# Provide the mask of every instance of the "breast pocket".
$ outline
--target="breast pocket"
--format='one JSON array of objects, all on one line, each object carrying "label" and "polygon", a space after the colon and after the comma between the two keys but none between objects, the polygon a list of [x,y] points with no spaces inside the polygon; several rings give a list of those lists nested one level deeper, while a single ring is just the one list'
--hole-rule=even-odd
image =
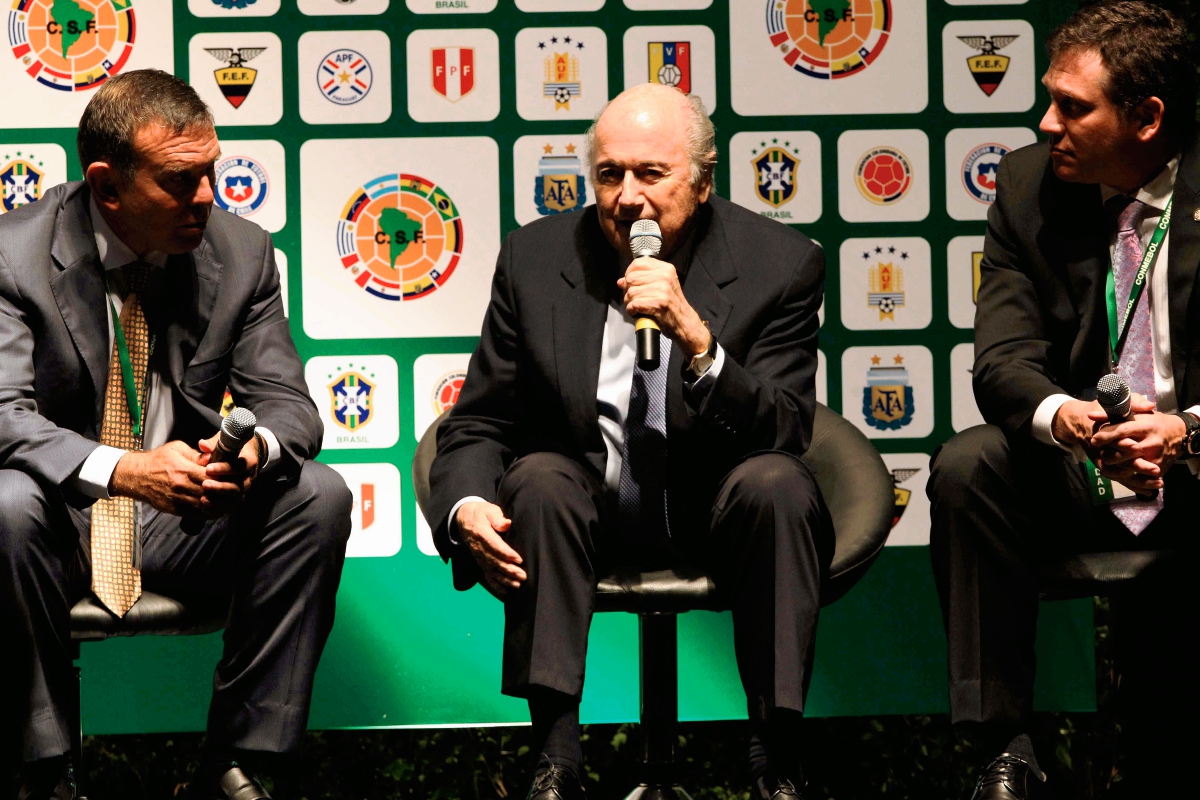
[{"label": "breast pocket", "polygon": [[[183,386],[193,389],[193,393],[202,395],[211,389],[211,386],[227,379],[228,372],[231,364],[234,346],[231,344],[225,351],[216,356],[189,364],[185,369],[182,382]],[[223,383],[219,389],[225,389]]]}]

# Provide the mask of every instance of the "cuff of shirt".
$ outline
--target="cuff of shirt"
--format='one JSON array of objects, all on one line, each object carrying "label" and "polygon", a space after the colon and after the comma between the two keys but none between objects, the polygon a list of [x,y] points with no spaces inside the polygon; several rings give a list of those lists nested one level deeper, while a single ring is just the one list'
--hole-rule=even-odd
[{"label": "cuff of shirt", "polygon": [[281,451],[281,447],[277,438],[270,430],[261,426],[259,426],[254,429],[257,434],[261,435],[267,447],[267,457],[265,463],[260,466],[260,472],[265,470],[278,461]]},{"label": "cuff of shirt", "polygon": [[690,405],[695,408],[699,407],[718,378],[725,359],[725,350],[718,344],[713,363],[705,373],[694,381],[690,382],[686,381],[684,383],[687,389],[686,397]]},{"label": "cuff of shirt", "polygon": [[[1186,461],[1186,464],[1194,476],[1200,477],[1200,459],[1193,458]],[[1184,411],[1200,418],[1200,404],[1186,409]]]},{"label": "cuff of shirt", "polygon": [[1081,446],[1063,444],[1055,438],[1052,431],[1053,419],[1060,408],[1065,402],[1075,399],[1069,395],[1063,394],[1054,394],[1044,399],[1039,405],[1035,412],[1032,422],[1032,434],[1037,441],[1047,445],[1057,447],[1073,455],[1078,463],[1085,463],[1086,455]]},{"label": "cuff of shirt", "polygon": [[456,514],[460,507],[469,502],[486,502],[483,497],[473,496],[468,496],[456,502],[452,508],[448,517],[447,528],[448,536],[451,544],[458,546],[460,543],[455,535],[457,527],[456,518]]},{"label": "cuff of shirt", "polygon": [[118,462],[128,451],[101,444],[88,456],[80,467],[75,478],[76,489],[83,495],[96,499],[110,499],[109,486],[112,475]]}]

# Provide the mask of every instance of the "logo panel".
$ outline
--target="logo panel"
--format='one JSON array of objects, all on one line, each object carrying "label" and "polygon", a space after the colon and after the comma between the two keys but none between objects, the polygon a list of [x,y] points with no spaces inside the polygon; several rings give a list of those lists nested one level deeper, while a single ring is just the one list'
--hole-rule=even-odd
[{"label": "logo panel", "polygon": [[461,28],[457,29],[419,29],[409,34],[406,44],[408,107],[410,116],[418,122],[490,121],[500,114],[499,63],[499,40],[494,30],[482,28]]},{"label": "logo panel", "polygon": [[365,56],[355,50],[343,48],[328,53],[322,60],[317,71],[316,80],[322,95],[325,99],[337,105],[352,105],[366,98],[373,83],[373,74],[370,62]]},{"label": "logo panel", "polygon": [[921,221],[929,214],[929,147],[927,135],[919,129],[874,131],[854,130],[843,132],[838,141],[839,187],[839,209],[844,220],[855,222],[897,221]]},{"label": "logo panel", "polygon": [[984,420],[975,400],[972,382],[974,361],[974,346],[970,342],[955,346],[952,350],[950,357],[951,385],[951,418],[952,426],[956,432],[978,425],[984,424]]},{"label": "logo panel", "polygon": [[607,37],[602,29],[594,27],[572,27],[568,28],[525,28],[517,34],[515,45],[517,69],[517,111],[522,118],[531,120],[554,119],[592,119],[608,100],[607,61]]},{"label": "logo panel", "polygon": [[950,240],[947,247],[947,275],[949,320],[956,327],[971,330],[974,326],[974,318],[979,286],[980,266],[983,255],[984,236],[958,236]]},{"label": "logo panel", "polygon": [[391,43],[387,34],[377,30],[354,31],[309,31],[300,37],[297,48],[300,77],[299,106],[301,118],[311,124],[383,123],[391,117]]},{"label": "logo panel", "polygon": [[863,72],[880,56],[889,39],[894,18],[891,0],[877,0],[873,3],[821,2],[814,0],[766,0],[767,36],[789,67],[806,76],[824,80],[845,78]]},{"label": "logo panel", "polygon": [[278,12],[281,6],[281,0],[188,0],[188,9],[190,14],[197,17],[220,17],[231,18],[272,16]]},{"label": "logo panel", "polygon": [[66,181],[66,155],[62,147],[56,144],[17,144],[0,147],[0,215],[40,200],[47,189]]},{"label": "logo panel", "polygon": [[886,453],[882,457],[891,475],[895,497],[892,528],[887,541],[887,546],[923,546],[929,544],[930,519],[930,505],[925,489],[929,476],[929,456],[924,453]]},{"label": "logo panel", "polygon": [[730,140],[727,159],[730,163],[731,200],[764,216],[790,224],[815,222],[822,214],[821,167],[821,142],[817,135],[808,131],[784,132],[744,132],[736,134]]},{"label": "logo panel", "polygon": [[711,114],[718,104],[715,75],[715,41],[713,31],[706,26],[694,25],[672,26],[635,26],[626,30],[623,39],[625,89],[648,82],[672,86],[685,93],[700,96],[707,111]]},{"label": "logo panel", "polygon": [[881,347],[849,347],[842,356],[842,389],[843,415],[870,438],[922,438],[932,433],[934,420],[933,369],[932,356],[928,348],[915,346]]},{"label": "logo panel", "polygon": [[931,250],[927,241],[919,237],[849,238],[842,243],[839,253],[841,284],[841,316],[843,324],[851,330],[897,330],[926,328],[932,319],[931,280]]},{"label": "logo panel", "polygon": [[215,173],[215,202],[218,207],[235,215],[247,217],[270,232],[277,232],[286,225],[286,158],[283,146],[275,140],[222,140],[221,144],[225,157],[217,163]]},{"label": "logo panel", "polygon": [[471,353],[450,353],[446,354],[425,354],[416,359],[413,366],[414,404],[414,436],[418,442],[437,417],[456,403],[467,373]]},{"label": "logo panel", "polygon": [[270,189],[270,181],[264,168],[255,161],[249,158],[235,156],[223,160],[217,164],[215,172],[216,185],[215,202],[221,208],[238,216],[250,216],[260,210],[268,197]]},{"label": "logo panel", "polygon": [[593,202],[594,198],[583,157],[587,137],[581,134],[569,135],[523,136],[515,143],[513,152],[514,180],[514,214],[519,224],[526,224],[541,217],[578,210]]},{"label": "logo panel", "polygon": [[943,102],[949,111],[962,114],[1018,112],[1029,111],[1036,102],[1035,44],[1037,40],[1030,22],[1023,20],[950,21],[942,30]]},{"label": "logo panel", "polygon": [[[297,6],[301,13],[310,16],[378,15],[386,12],[390,5],[389,0],[297,0]],[[436,2],[452,3],[452,0],[428,0],[430,5]],[[459,0],[460,3],[468,0]]]},{"label": "logo panel", "polygon": [[87,92],[98,87],[111,76],[119,73],[126,65],[133,51],[137,26],[135,10],[131,0],[17,0],[8,14],[8,38],[12,52],[26,74],[45,87],[65,92]]},{"label": "logo panel", "polygon": [[282,88],[282,44],[274,33],[237,33],[221,34],[205,33],[193,36],[189,42],[189,81],[210,108],[218,125],[273,125],[282,118],[283,109]]},{"label": "logo panel", "polygon": [[399,439],[399,399],[396,361],[387,356],[324,356],[310,359],[305,366],[306,381],[311,395],[322,415],[325,429],[322,447],[335,449],[392,447]]},{"label": "logo panel", "polygon": [[972,129],[954,129],[947,133],[945,162],[948,172],[946,178],[947,212],[952,218],[960,220],[986,220],[988,207],[996,200],[996,183],[1001,159],[1013,150],[1036,141],[1036,134],[1028,128],[976,128]]},{"label": "logo panel", "polygon": [[401,484],[399,470],[392,463],[363,463],[359,464],[331,464],[331,468],[341,475],[352,494],[351,531],[346,551],[346,558],[389,557],[399,552],[402,544],[401,501]]}]

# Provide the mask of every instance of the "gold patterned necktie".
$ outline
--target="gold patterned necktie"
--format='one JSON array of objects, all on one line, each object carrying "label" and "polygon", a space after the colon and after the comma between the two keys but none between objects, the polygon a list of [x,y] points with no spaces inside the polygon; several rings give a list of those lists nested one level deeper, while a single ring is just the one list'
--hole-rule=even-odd
[{"label": "gold patterned necktie", "polygon": [[[141,577],[136,558],[138,528],[136,503],[131,497],[113,497],[95,502],[91,514],[91,540],[92,589],[101,602],[119,617],[123,617],[141,595]],[[140,410],[145,408],[147,367],[150,347],[150,336],[141,301],[148,276],[148,265],[138,262],[124,267],[124,299],[119,319],[126,343]],[[109,367],[100,440],[101,444],[129,451],[141,451],[143,437],[135,434],[123,379],[123,371],[115,335]]]}]

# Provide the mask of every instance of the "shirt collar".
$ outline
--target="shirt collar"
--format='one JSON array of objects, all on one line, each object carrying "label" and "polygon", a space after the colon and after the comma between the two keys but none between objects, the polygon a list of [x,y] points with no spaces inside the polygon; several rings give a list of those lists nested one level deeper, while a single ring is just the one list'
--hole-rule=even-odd
[{"label": "shirt collar", "polygon": [[[1135,199],[1161,212],[1165,210],[1166,204],[1173,192],[1181,156],[1177,155],[1151,180],[1146,184],[1134,195]],[[1111,187],[1102,185],[1101,189],[1103,202],[1107,203],[1109,199],[1123,193]]]},{"label": "shirt collar", "polygon": [[89,198],[89,211],[99,258],[105,271],[115,270],[141,260],[155,267],[164,267],[167,261],[167,255],[157,251],[150,251],[140,260],[138,255],[122,241],[103,217],[95,203],[94,198]]}]

